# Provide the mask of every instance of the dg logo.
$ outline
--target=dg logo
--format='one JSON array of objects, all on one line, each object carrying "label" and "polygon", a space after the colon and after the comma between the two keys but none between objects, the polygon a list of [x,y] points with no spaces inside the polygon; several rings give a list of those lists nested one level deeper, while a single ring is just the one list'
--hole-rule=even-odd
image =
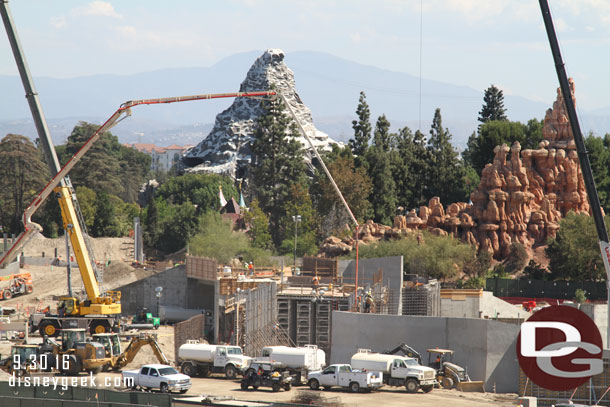
[{"label": "dg logo", "polygon": [[552,306],[540,310],[522,324],[519,336],[517,340],[517,353],[520,366],[529,379],[542,388],[555,391],[563,391],[576,388],[587,381],[591,376],[603,373],[603,364],[602,355],[603,345],[599,330],[595,323],[583,312],[575,308],[567,306]]}]

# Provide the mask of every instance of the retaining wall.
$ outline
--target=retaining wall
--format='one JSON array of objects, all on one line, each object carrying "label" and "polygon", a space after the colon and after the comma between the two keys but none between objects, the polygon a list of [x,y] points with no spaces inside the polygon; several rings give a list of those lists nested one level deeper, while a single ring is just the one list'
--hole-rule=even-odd
[{"label": "retaining wall", "polygon": [[360,348],[365,348],[380,352],[393,348],[404,341],[420,353],[426,365],[428,358],[427,349],[436,347],[455,350],[454,362],[466,368],[472,380],[484,380],[487,392],[495,390],[499,392],[518,392],[519,369],[515,349],[519,326],[492,320],[467,318],[402,316],[354,313],[334,311],[332,318],[332,342],[330,363],[349,363],[352,355]]}]

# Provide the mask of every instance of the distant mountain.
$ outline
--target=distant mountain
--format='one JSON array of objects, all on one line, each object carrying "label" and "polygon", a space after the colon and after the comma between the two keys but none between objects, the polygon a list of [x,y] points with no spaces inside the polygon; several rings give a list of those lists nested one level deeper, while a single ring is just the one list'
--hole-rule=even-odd
[{"label": "distant mountain", "polygon": [[[130,75],[97,75],[67,79],[35,78],[36,86],[56,143],[62,143],[78,120],[101,122],[113,113],[119,105],[127,100],[156,97],[237,91],[251,64],[264,51],[253,51],[230,56],[207,68],[184,68],[166,69]],[[316,127],[338,141],[349,139],[352,133],[351,122],[354,118],[360,90],[365,91],[371,110],[372,123],[384,112],[395,128],[407,124],[414,130],[419,127],[419,78],[405,73],[390,71],[345,60],[326,53],[304,51],[286,53],[285,64],[294,72],[297,91],[310,110]],[[163,142],[170,139],[179,144],[197,144],[211,127],[216,115],[231,106],[232,100],[215,100],[169,105],[133,108],[133,116],[111,130],[123,141]],[[477,116],[483,102],[483,91],[433,80],[422,79],[421,118],[422,131],[427,134],[436,108],[440,106],[444,124],[454,136],[454,143],[463,147],[468,137],[477,127]],[[6,134],[8,129],[35,138],[35,132],[19,78],[15,76],[0,76],[0,88],[3,96],[0,100],[0,134]],[[526,121],[532,118],[543,118],[548,105],[516,96],[506,95],[504,100],[510,120]],[[603,134],[610,129],[610,107],[590,114],[582,112],[583,130]]]}]

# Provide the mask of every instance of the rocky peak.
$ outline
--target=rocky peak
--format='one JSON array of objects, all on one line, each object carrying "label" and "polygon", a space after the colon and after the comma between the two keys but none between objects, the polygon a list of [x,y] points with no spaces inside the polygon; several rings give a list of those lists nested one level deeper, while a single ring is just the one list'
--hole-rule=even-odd
[{"label": "rocky peak", "polygon": [[[258,119],[264,112],[261,99],[247,98],[236,98],[229,108],[217,115],[214,127],[206,138],[183,157],[182,162],[187,172],[210,172],[227,174],[240,179],[247,173],[247,169],[252,160],[252,154],[250,146],[254,132],[254,128]],[[272,86],[283,94],[316,147],[330,150],[332,144],[338,144],[326,134],[315,128],[310,111],[300,99],[295,89],[294,73],[284,64],[284,52],[278,49],[269,49],[258,58],[251,67],[240,87],[240,92],[259,91],[270,90]],[[311,161],[308,151],[309,145],[304,137],[299,137],[298,141],[306,148],[306,160]]]}]

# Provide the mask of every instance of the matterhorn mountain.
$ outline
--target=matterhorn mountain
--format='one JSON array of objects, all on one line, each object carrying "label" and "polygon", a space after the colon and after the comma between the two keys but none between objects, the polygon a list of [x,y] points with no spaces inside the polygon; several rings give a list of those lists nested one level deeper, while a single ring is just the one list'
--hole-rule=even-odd
[{"label": "matterhorn mountain", "polygon": [[[183,156],[182,164],[186,172],[209,172],[227,174],[239,179],[245,175],[252,160],[251,144],[257,119],[264,114],[263,101],[259,98],[236,98],[231,106],[217,116],[213,128],[207,137]],[[316,129],[309,108],[302,102],[295,89],[294,73],[284,64],[284,52],[278,49],[269,49],[258,58],[249,70],[240,87],[240,92],[267,91],[273,86],[275,90],[282,93],[301,123],[315,147],[319,150],[330,150],[332,144],[340,144],[331,139],[327,134]],[[310,146],[306,139],[301,136],[297,139],[303,146],[307,162],[311,162]]]}]

